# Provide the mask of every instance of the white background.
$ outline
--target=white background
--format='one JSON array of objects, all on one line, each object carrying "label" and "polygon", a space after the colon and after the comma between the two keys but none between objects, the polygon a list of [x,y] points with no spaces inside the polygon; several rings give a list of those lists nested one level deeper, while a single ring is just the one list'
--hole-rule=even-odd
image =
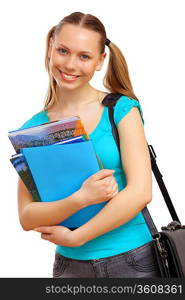
[{"label": "white background", "polygon": [[[184,179],[185,157],[184,128],[185,129],[184,105],[185,51],[184,36],[185,20],[184,15],[183,0],[130,0],[100,1],[72,0],[64,1],[58,0],[46,1],[12,1],[8,0],[0,6],[1,54],[1,80],[0,141],[1,145],[0,160],[1,196],[0,219],[0,277],[51,277],[55,246],[46,241],[40,239],[40,235],[35,232],[24,232],[19,223],[17,209],[17,183],[18,177],[8,158],[15,152],[7,136],[8,131],[16,129],[42,108],[48,84],[48,78],[44,67],[45,41],[48,30],[65,16],[76,11],[93,14],[99,18],[105,26],[108,38],[116,44],[122,51],[127,61],[135,92],[140,101],[143,110],[145,122],[145,131],[148,143],[153,145],[157,155],[157,162],[165,183],[181,221],[185,220],[184,216],[185,206]],[[153,200],[148,206],[159,230],[162,225],[167,225],[171,220],[154,177],[153,178]],[[108,56],[107,56],[103,70],[94,76],[92,83],[95,87],[104,90],[102,81],[106,68]]]}]

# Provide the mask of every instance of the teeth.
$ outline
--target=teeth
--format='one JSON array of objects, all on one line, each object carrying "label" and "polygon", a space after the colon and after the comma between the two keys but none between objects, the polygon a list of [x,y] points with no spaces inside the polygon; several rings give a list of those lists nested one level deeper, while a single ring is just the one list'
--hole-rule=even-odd
[{"label": "teeth", "polygon": [[68,79],[72,79],[77,77],[79,76],[74,76],[68,75],[64,73],[63,72],[63,76]]}]

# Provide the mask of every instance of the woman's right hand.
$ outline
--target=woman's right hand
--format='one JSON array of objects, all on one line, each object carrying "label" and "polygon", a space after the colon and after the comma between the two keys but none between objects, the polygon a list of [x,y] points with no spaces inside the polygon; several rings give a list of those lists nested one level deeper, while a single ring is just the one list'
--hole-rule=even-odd
[{"label": "woman's right hand", "polygon": [[79,191],[81,200],[85,202],[86,205],[98,204],[99,203],[110,200],[111,199],[118,193],[118,185],[113,175],[113,170],[106,169],[102,169],[96,173],[86,179],[83,183]]}]

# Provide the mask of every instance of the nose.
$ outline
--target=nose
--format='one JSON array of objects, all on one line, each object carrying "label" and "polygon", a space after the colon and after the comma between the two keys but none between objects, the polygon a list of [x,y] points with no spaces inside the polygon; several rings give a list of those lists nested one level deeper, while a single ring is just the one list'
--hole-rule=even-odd
[{"label": "nose", "polygon": [[66,58],[65,63],[65,65],[66,71],[70,72],[70,71],[74,72],[75,70],[76,63],[76,59],[75,56],[71,55],[70,55]]}]

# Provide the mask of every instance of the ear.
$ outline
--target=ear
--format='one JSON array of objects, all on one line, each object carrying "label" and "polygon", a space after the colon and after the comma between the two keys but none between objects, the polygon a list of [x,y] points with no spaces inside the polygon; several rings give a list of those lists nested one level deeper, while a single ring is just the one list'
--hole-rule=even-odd
[{"label": "ear", "polygon": [[50,38],[49,42],[48,55],[49,60],[51,56],[51,53],[53,42],[52,38]]},{"label": "ear", "polygon": [[99,58],[98,63],[96,67],[96,71],[100,71],[103,65],[105,58],[107,54],[105,53],[104,53],[100,56],[100,60]]}]

